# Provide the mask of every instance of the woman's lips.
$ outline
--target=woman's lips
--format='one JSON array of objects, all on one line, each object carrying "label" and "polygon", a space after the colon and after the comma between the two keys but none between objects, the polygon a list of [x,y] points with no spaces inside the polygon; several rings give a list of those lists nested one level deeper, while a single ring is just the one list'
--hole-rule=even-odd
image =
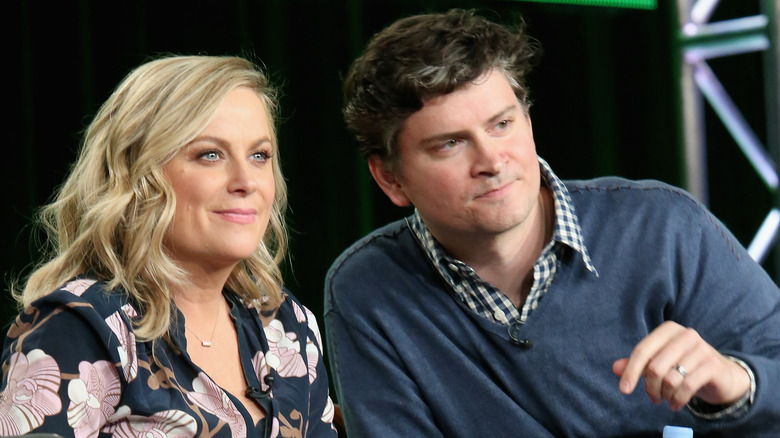
[{"label": "woman's lips", "polygon": [[249,224],[253,223],[256,219],[256,210],[252,209],[231,209],[225,210],[216,211],[216,213],[225,220],[229,222],[240,224]]}]

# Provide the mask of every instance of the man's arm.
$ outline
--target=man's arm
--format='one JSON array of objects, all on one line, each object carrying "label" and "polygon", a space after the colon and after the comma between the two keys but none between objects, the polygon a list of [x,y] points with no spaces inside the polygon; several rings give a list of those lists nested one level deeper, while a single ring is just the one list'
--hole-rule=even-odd
[{"label": "man's arm", "polygon": [[693,413],[706,419],[741,425],[739,430],[766,431],[766,425],[777,425],[772,431],[780,431],[780,393],[773,390],[780,381],[780,290],[759,264],[755,262],[726,227],[701,205],[684,202],[668,204],[672,225],[666,231],[674,245],[667,260],[659,260],[659,265],[668,268],[676,295],[665,313],[666,322],[657,327],[623,358],[614,362],[613,371],[620,377],[620,392],[629,393],[635,389],[641,377],[645,378],[645,389],[650,399],[657,404],[666,400],[675,411],[687,405]]},{"label": "man's arm", "polygon": [[[435,437],[443,435],[437,427],[432,414],[422,397],[418,386],[404,366],[403,352],[397,351],[384,335],[365,326],[365,320],[354,314],[348,305],[343,310],[336,300],[332,300],[333,306],[325,315],[328,354],[338,402],[344,415],[348,436],[353,437],[405,436]],[[342,312],[352,317],[348,319],[342,316]]]}]

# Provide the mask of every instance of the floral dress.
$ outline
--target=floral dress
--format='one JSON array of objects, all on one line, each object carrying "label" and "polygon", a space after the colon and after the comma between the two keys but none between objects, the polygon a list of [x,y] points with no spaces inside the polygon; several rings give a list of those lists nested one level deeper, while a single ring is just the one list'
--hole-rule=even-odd
[{"label": "floral dress", "polygon": [[107,291],[103,282],[88,278],[77,278],[25,308],[9,328],[2,353],[2,385],[0,389],[0,435],[19,435],[30,432],[53,432],[63,436],[88,437],[306,437],[337,436],[333,424],[334,406],[328,394],[328,381],[323,360],[320,333],[314,315],[289,293],[270,323],[264,326],[256,308],[245,304],[229,291],[225,293],[238,334],[240,357],[249,388],[247,393],[261,404],[268,415],[255,424],[243,405],[232,395],[215,384],[187,355],[183,316],[178,310],[167,341],[136,342],[131,322],[139,317],[137,307],[122,291]]}]

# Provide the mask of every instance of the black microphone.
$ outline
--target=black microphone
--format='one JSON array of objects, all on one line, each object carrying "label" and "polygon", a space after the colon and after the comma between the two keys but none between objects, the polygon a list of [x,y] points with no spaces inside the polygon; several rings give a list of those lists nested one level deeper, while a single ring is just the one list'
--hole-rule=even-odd
[{"label": "black microphone", "polygon": [[269,373],[264,378],[264,382],[268,387],[268,391],[270,391],[272,386],[273,386],[274,381],[274,377],[273,375]]},{"label": "black microphone", "polygon": [[266,397],[270,394],[274,381],[274,376],[271,374],[269,374],[264,377],[263,381],[267,386],[267,390],[262,390],[253,386],[249,386],[246,390],[246,395],[249,397],[255,398],[257,399]]},{"label": "black microphone", "polygon": [[533,346],[533,342],[529,339],[528,338],[520,340],[521,339],[516,339],[512,338],[510,341],[511,344],[521,347],[523,349],[529,349]]},{"label": "black microphone", "polygon": [[533,346],[533,342],[529,338],[521,339],[520,336],[520,331],[523,324],[516,322],[510,325],[509,325],[507,330],[510,338],[510,344],[518,346],[523,349],[529,349]]},{"label": "black microphone", "polygon": [[251,386],[248,386],[246,390],[246,395],[249,397],[257,399],[260,398],[264,397],[265,395],[261,390],[255,387]]}]

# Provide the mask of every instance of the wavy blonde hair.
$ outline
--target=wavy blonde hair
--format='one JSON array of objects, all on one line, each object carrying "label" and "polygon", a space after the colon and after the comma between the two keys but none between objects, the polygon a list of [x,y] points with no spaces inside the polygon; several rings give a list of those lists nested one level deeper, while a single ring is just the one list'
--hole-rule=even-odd
[{"label": "wavy blonde hair", "polygon": [[25,307],[77,275],[89,274],[107,282],[108,289],[120,288],[137,302],[143,315],[136,328],[136,335],[143,340],[155,340],[166,334],[171,324],[171,285],[188,285],[188,276],[169,256],[163,243],[175,210],[175,194],[162,169],[170,158],[204,129],[227,94],[237,87],[248,87],[256,91],[267,110],[274,148],[273,163],[275,194],[269,226],[255,254],[236,265],[225,286],[248,302],[258,303],[259,310],[274,310],[283,301],[282,278],[279,266],[285,256],[287,237],[284,215],[287,204],[287,190],[281,171],[274,124],[277,108],[276,95],[262,71],[252,62],[240,57],[168,56],[145,63],[127,75],[100,109],[86,131],[77,161],[53,202],[39,210],[38,222],[47,234],[51,247],[48,255],[27,279],[22,291],[11,291],[18,302]]}]

